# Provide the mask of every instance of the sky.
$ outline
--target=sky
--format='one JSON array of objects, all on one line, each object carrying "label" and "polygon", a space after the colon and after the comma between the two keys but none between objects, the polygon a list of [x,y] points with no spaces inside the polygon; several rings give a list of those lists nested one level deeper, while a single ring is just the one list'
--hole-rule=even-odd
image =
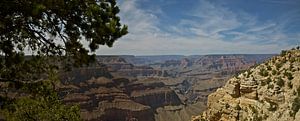
[{"label": "sky", "polygon": [[192,55],[219,54],[263,54],[278,53],[284,49],[290,49],[300,44],[300,0],[117,0],[120,11],[119,15],[121,19],[121,23],[128,25],[128,29],[129,33],[116,41],[112,48],[102,46],[96,53],[102,55]]}]

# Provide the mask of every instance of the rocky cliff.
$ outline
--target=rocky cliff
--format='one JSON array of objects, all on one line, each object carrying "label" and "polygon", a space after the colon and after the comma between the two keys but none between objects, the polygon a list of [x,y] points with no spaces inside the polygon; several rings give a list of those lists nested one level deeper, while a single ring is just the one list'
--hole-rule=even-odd
[{"label": "rocky cliff", "polygon": [[244,69],[250,67],[250,66],[255,64],[255,61],[251,62],[252,61],[246,61],[246,57],[241,55],[208,55],[201,58],[195,62],[195,64],[200,65],[207,68],[207,69],[212,70],[221,70],[236,71]]},{"label": "rocky cliff", "polygon": [[130,97],[136,102],[140,103],[144,105],[147,105],[154,109],[165,106],[170,105],[181,105],[182,103],[178,96],[177,95],[173,90],[169,88],[163,83],[157,79],[155,78],[148,78],[144,79],[140,79],[140,80],[130,84],[126,87],[128,92],[130,93]]},{"label": "rocky cliff", "polygon": [[208,108],[202,115],[193,117],[192,121],[239,121],[237,120],[245,121],[260,121],[264,120],[269,121],[299,121],[300,119],[300,50],[294,50],[283,51],[281,55],[273,58],[233,78],[229,79],[224,87],[217,89],[216,92],[209,95],[207,104]]},{"label": "rocky cliff", "polygon": [[180,60],[168,60],[161,64],[160,67],[174,67],[185,68],[191,66],[193,65],[191,64],[193,64],[191,60],[187,58],[184,58]]},{"label": "rocky cliff", "polygon": [[[97,61],[99,64],[103,64],[107,66],[109,72],[113,74],[112,75],[120,77],[129,77],[148,76],[162,76],[164,75],[162,71],[161,70],[157,70],[151,67],[147,66],[140,66],[134,65],[131,63],[127,62],[125,58],[129,61],[133,61],[132,58],[134,57],[130,56],[97,56]],[[129,58],[131,58],[131,59],[127,59]]]},{"label": "rocky cliff", "polygon": [[103,77],[99,77],[99,78],[87,80],[83,80],[79,82],[64,84],[59,85],[62,98],[65,103],[79,104],[81,111],[81,115],[84,120],[93,121],[126,121],[131,120],[150,121],[154,121],[154,113],[150,106],[146,105],[133,101],[124,88],[124,85],[128,84],[131,80],[118,78],[119,79],[111,79]]},{"label": "rocky cliff", "polygon": [[127,121],[131,120],[148,121],[154,121],[157,108],[165,106],[178,106],[182,104],[182,102],[174,91],[166,86],[165,84],[159,81],[155,78],[137,79],[115,78],[98,77],[87,80],[85,80],[63,83],[59,85],[60,89],[60,94],[64,102],[68,104],[78,104],[81,109],[81,115],[84,120],[93,121]]}]

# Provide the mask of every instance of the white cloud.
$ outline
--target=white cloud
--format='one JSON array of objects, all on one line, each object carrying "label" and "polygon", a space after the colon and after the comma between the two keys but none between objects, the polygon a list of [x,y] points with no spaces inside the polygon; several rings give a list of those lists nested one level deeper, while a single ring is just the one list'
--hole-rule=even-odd
[{"label": "white cloud", "polygon": [[[173,32],[167,32],[160,29],[160,22],[159,18],[150,12],[142,9],[137,6],[137,0],[125,0],[120,3],[121,14],[120,12],[122,23],[129,25],[129,34],[117,41],[112,48],[102,47],[97,51],[97,54],[125,54],[142,55],[165,54],[183,54],[187,55],[198,54],[236,53],[276,53],[283,49],[287,49],[292,46],[289,44],[282,44],[279,40],[289,39],[287,35],[283,32],[283,25],[280,25],[272,21],[265,23],[261,23],[257,22],[257,18],[241,11],[238,12],[232,11],[223,6],[216,5],[208,1],[202,1],[198,9],[194,10],[190,16],[196,17],[198,19],[181,19],[177,25],[169,26],[169,30]],[[186,33],[193,34],[196,36],[183,36],[179,33]],[[264,41],[268,44],[260,44],[259,41]],[[232,36],[228,42],[228,35]],[[235,30],[240,28],[244,29],[239,31]],[[164,11],[158,10],[160,12]],[[299,35],[294,37],[299,37]]]}]

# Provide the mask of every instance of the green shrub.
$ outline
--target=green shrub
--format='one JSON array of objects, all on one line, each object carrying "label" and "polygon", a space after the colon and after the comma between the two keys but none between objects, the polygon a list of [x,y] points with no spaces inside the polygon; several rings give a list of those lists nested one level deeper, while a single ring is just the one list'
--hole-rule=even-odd
[{"label": "green shrub", "polygon": [[282,50],[280,55],[283,56],[284,56],[288,53],[287,52],[286,50]]},{"label": "green shrub", "polygon": [[262,68],[262,70],[261,68],[259,73],[260,75],[265,77],[268,76],[268,71]]},{"label": "green shrub", "polygon": [[286,71],[283,73],[285,77],[286,77],[290,80],[292,80],[294,78],[292,74],[289,72]]},{"label": "green shrub", "polygon": [[278,104],[273,102],[268,102],[270,103],[270,107],[267,109],[270,111],[276,111],[278,106]]},{"label": "green shrub", "polygon": [[277,71],[276,70],[272,70],[272,75],[276,75],[277,73]]},{"label": "green shrub", "polygon": [[267,70],[272,70],[271,66],[268,65],[267,68]]},{"label": "green shrub", "polygon": [[272,62],[273,64],[276,63],[276,58],[274,58],[276,57],[272,58]]},{"label": "green shrub", "polygon": [[258,112],[256,108],[250,105],[249,106],[250,110],[255,114],[259,113]]},{"label": "green shrub", "polygon": [[289,59],[289,62],[293,63],[297,60],[293,57]]},{"label": "green shrub", "polygon": [[[298,111],[299,111],[300,107],[300,87],[298,87],[297,90],[297,94],[298,94],[296,98],[294,100],[292,104],[292,108],[291,106],[292,112],[290,112],[290,116],[293,116],[293,118]],[[294,96],[296,92],[294,90]]]},{"label": "green shrub", "polygon": [[267,88],[269,89],[273,89],[274,87],[274,85],[273,84],[269,84]]},{"label": "green shrub", "polygon": [[293,118],[298,111],[299,111],[300,107],[300,100],[299,96],[295,98],[292,104],[292,108],[291,106],[292,112],[290,112],[290,116],[293,116]]},{"label": "green shrub", "polygon": [[277,82],[276,83],[278,86],[283,87],[284,85],[284,80],[282,78],[278,78]]},{"label": "green shrub", "polygon": [[[41,94],[35,93],[40,96],[30,97],[20,97],[20,98],[7,101],[0,112],[4,116],[6,120],[11,121],[61,121],[65,120],[65,121],[69,120],[70,121],[81,121],[80,114],[80,110],[79,106],[66,105],[61,101],[56,93],[51,90],[50,90],[46,93]],[[38,89],[39,91],[44,90],[50,86],[48,85],[41,87]]]},{"label": "green shrub", "polygon": [[266,78],[268,79],[261,81],[261,86],[264,86],[268,84],[272,81],[270,78]]},{"label": "green shrub", "polygon": [[275,64],[277,70],[279,70],[283,65],[283,63],[279,63],[281,62]]}]

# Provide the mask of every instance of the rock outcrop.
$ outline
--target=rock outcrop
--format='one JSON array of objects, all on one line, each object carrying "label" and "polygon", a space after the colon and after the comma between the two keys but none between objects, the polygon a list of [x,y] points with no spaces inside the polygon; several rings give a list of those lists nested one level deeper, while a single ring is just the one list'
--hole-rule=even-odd
[{"label": "rock outcrop", "polygon": [[180,60],[168,60],[161,64],[161,67],[174,67],[185,68],[191,66],[192,66],[192,61],[187,58],[184,58]]},{"label": "rock outcrop", "polygon": [[127,88],[128,92],[130,92],[130,96],[134,101],[142,104],[147,105],[154,109],[165,106],[174,105],[179,105],[183,103],[181,101],[175,92],[171,89],[167,87],[166,86],[165,84],[159,81],[155,78],[145,78],[147,79],[142,79],[133,83],[128,85]]},{"label": "rock outcrop", "polygon": [[81,111],[81,115],[84,120],[93,121],[99,120],[108,121],[126,121],[131,120],[150,121],[154,121],[154,113],[151,106],[145,105],[135,101],[131,99],[130,95],[127,94],[126,90],[124,90],[124,85],[128,84],[131,80],[119,78],[115,79],[111,79],[103,77],[99,77],[99,78],[87,80],[70,84],[64,84],[60,85],[61,95],[63,97],[63,101],[68,104],[68,103],[75,104],[79,104]]},{"label": "rock outcrop", "polygon": [[182,104],[182,102],[174,91],[166,86],[165,84],[159,81],[155,78],[135,79],[132,80],[124,78],[113,78],[99,77],[86,80],[82,80],[77,82],[73,82],[63,83],[59,85],[60,89],[60,94],[64,102],[68,104],[76,104],[80,105],[82,118],[89,121],[128,121],[132,120],[147,121],[155,121],[155,113],[157,108],[167,106],[178,106]]},{"label": "rock outcrop", "polygon": [[136,66],[131,63],[128,63],[125,59],[120,56],[97,56],[97,61],[99,64],[103,64],[107,66],[109,73],[110,71],[113,75],[121,77],[130,77],[147,76],[163,76],[163,72],[161,70],[157,70],[151,67],[147,66]]},{"label": "rock outcrop", "polygon": [[75,68],[70,71],[66,72],[61,72],[60,75],[61,80],[63,80],[65,82],[79,82],[83,80],[88,80],[94,77],[94,78],[101,77],[112,78],[112,76],[108,69],[105,65],[98,65],[94,67],[87,67]]},{"label": "rock outcrop", "polygon": [[264,120],[269,121],[299,121],[300,119],[300,50],[291,50],[287,51],[283,51],[281,55],[273,58],[233,78],[229,79],[224,87],[217,89],[216,92],[209,95],[207,104],[208,108],[202,115],[193,117],[192,121],[245,121],[243,120],[252,121],[260,121]]},{"label": "rock outcrop", "polygon": [[255,64],[255,61],[251,62],[247,62],[245,57],[240,55],[208,55],[201,58],[194,63],[202,66],[205,67],[206,67],[211,70],[222,70],[235,71],[242,70],[251,66]]}]

